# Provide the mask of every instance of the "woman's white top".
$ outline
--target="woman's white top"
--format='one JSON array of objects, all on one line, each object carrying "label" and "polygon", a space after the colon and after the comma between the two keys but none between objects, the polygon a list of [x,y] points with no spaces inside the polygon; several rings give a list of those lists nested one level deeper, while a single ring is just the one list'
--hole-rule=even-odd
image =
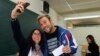
[{"label": "woman's white top", "polygon": [[41,50],[39,45],[37,43],[35,46],[36,48],[37,49],[32,51],[32,46],[30,49],[28,56],[43,56],[43,54]]},{"label": "woman's white top", "polygon": [[32,47],[31,47],[29,52],[28,55],[29,56],[43,56],[43,54],[40,49],[38,52],[38,55],[37,53],[34,49],[32,52]]}]

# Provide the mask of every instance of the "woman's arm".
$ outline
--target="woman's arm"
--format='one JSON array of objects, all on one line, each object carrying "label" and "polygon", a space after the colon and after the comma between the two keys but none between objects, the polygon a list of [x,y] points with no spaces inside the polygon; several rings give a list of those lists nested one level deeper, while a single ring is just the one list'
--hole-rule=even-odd
[{"label": "woman's arm", "polygon": [[11,20],[11,25],[13,32],[14,38],[16,41],[18,45],[20,50],[22,50],[26,47],[28,46],[27,40],[25,39],[21,31],[20,26],[20,25],[17,19],[12,21]]},{"label": "woman's arm", "polygon": [[[26,41],[26,40],[22,34],[20,27],[20,25],[17,19],[17,17],[23,13],[24,12],[24,8],[22,4],[17,4],[13,10],[12,9],[11,16],[11,25],[13,32],[14,38],[16,41],[18,45],[20,50],[23,51],[25,47],[26,48],[28,45],[28,41]],[[17,11],[20,10],[20,12]]]}]

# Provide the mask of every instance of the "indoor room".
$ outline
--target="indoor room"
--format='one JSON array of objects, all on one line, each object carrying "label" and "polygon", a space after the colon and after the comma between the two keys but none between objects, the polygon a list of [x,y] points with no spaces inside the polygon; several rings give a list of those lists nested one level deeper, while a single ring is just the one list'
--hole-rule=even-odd
[{"label": "indoor room", "polygon": [[[72,35],[75,39],[78,45],[78,46],[77,50],[75,54],[72,55],[75,56],[86,56],[86,55],[88,52],[88,47],[89,45],[86,37],[89,35],[93,35],[94,38],[97,45],[98,45],[99,49],[99,54],[100,52],[100,22],[100,0],[22,0],[23,1],[25,1],[29,3],[30,4],[26,9],[25,7],[24,13],[23,13],[19,16],[18,16],[17,20],[18,18],[21,27],[20,28],[22,31],[24,37],[27,38],[31,31],[36,28],[40,28],[40,26],[37,20],[37,17],[40,15],[49,15],[55,26],[56,25],[63,27],[61,28],[68,29],[71,33]],[[21,1],[21,0],[4,0],[0,0],[0,27],[1,25],[0,30],[0,56],[16,56],[16,54],[19,50],[19,48],[16,42],[13,37],[13,32],[11,26],[11,13],[14,8],[16,5],[18,1]]]}]

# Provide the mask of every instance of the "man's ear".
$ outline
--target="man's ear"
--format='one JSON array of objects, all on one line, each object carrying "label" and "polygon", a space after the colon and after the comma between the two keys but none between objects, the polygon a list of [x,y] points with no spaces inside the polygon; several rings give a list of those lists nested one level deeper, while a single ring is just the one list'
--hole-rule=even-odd
[{"label": "man's ear", "polygon": [[54,21],[51,19],[50,18],[50,22],[53,26],[54,25]]}]

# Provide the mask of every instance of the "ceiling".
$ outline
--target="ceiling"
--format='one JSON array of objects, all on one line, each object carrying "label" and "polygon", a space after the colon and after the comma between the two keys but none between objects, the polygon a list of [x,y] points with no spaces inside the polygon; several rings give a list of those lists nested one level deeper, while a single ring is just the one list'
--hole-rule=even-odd
[{"label": "ceiling", "polygon": [[[86,15],[91,16],[92,14],[92,16],[96,15],[100,15],[100,0],[46,0],[50,5],[50,7],[54,9],[57,13],[61,15],[65,18],[69,17],[73,18],[72,17],[74,18],[75,17],[88,16]],[[95,24],[99,25],[100,23],[100,16],[98,17],[91,18],[87,19],[89,18],[79,19],[72,19],[65,22],[69,22],[73,24],[74,25],[95,25]],[[73,15],[75,16],[72,16]]]}]

